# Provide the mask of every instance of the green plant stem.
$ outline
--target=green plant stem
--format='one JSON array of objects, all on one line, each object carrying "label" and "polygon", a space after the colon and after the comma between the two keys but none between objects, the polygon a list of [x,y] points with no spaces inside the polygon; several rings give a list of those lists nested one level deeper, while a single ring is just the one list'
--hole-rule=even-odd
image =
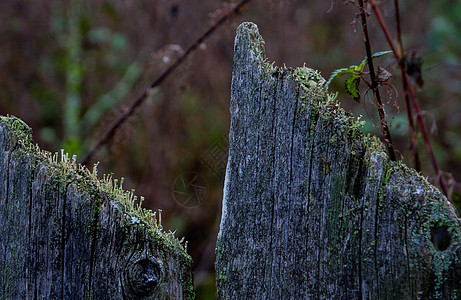
[{"label": "green plant stem", "polygon": [[[436,159],[423,117],[420,105],[416,95],[415,89],[409,76],[406,70],[405,66],[400,63],[399,64],[402,72],[407,83],[407,89],[410,100],[412,105],[415,110],[417,121],[421,131],[425,144],[426,148],[428,152],[441,189],[445,196],[451,201],[445,181]],[[374,0],[369,0],[369,4],[370,3],[379,23],[394,54],[397,60],[400,62],[403,56],[397,51],[388,29],[385,23],[379,8]]]},{"label": "green plant stem", "polygon": [[371,82],[371,87],[377,104],[381,125],[381,130],[384,137],[384,140],[388,148],[389,156],[392,161],[396,161],[396,158],[392,142],[391,136],[387,122],[385,113],[380,96],[378,88],[378,82],[375,75],[372,54],[370,42],[368,32],[367,25],[366,16],[363,4],[363,0],[359,0],[360,15],[361,17],[364,40],[366,50]]}]

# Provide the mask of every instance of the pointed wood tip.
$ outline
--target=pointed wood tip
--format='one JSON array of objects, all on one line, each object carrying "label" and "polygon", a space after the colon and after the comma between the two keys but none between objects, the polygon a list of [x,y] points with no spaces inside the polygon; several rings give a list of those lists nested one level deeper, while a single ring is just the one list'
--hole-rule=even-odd
[{"label": "pointed wood tip", "polygon": [[265,43],[262,37],[259,33],[259,30],[257,25],[251,22],[244,22],[237,28],[237,32],[235,40],[234,53],[234,63],[241,64],[248,64],[261,63],[266,59],[265,50]]}]

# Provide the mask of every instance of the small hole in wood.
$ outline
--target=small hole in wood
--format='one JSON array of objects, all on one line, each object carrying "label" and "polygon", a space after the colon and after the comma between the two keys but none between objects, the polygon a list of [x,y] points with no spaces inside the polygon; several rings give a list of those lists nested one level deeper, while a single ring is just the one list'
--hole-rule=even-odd
[{"label": "small hole in wood", "polygon": [[437,251],[444,251],[451,245],[452,241],[451,233],[447,230],[449,228],[445,227],[433,227],[431,230],[431,241]]}]

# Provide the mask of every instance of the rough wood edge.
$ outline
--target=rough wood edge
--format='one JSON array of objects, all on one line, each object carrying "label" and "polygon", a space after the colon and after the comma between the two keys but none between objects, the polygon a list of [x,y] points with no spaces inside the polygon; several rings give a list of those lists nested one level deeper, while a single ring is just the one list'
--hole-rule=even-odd
[{"label": "rough wood edge", "polygon": [[[97,221],[94,226],[102,227],[113,222],[125,222],[127,227],[137,228],[132,232],[137,235],[136,240],[140,239],[139,234],[145,235],[137,243],[144,240],[145,246],[163,249],[181,265],[180,269],[185,270],[179,277],[186,281],[178,283],[183,286],[183,291],[173,290],[166,290],[162,287],[156,291],[155,295],[161,295],[162,300],[170,291],[182,299],[191,299],[195,298],[192,273],[192,260],[187,251],[187,243],[184,238],[180,240],[174,236],[173,232],[164,230],[160,221],[161,210],[154,212],[141,207],[143,197],[138,198],[133,191],[124,191],[123,186],[123,177],[120,182],[111,175],[103,175],[102,179],[98,178],[97,163],[91,171],[76,163],[76,156],[71,157],[63,151],[54,154],[40,149],[38,145],[33,144],[31,128],[19,118],[12,116],[0,116],[0,140],[7,143],[0,150],[10,152],[10,157],[25,157],[37,167],[39,168],[36,179],[53,177],[57,182],[56,188],[64,184],[77,195],[83,195],[95,199],[106,199],[94,202]],[[138,266],[137,261],[132,267],[128,266],[127,272],[131,268],[136,276],[140,276],[146,266]],[[10,284],[5,272],[2,276],[2,286]],[[146,251],[153,250],[143,250],[143,256],[147,255]],[[85,294],[85,297],[92,298],[91,294]],[[104,291],[98,291],[99,295],[104,295]],[[168,285],[168,289],[177,288]],[[108,206],[103,209],[101,205]],[[65,284],[75,285],[70,282]],[[164,278],[165,274],[159,277]],[[92,292],[88,290],[84,293]]]},{"label": "rough wood edge", "polygon": [[[235,76],[235,65],[239,64],[241,74],[247,74],[254,79],[260,76],[262,80],[270,80],[270,74],[282,73],[288,76],[292,76],[304,90],[305,95],[300,97],[306,107],[306,113],[317,116],[316,121],[327,123],[332,122],[332,126],[344,127],[337,134],[345,133],[352,137],[362,145],[363,159],[367,158],[366,169],[371,172],[377,171],[365,189],[377,189],[364,192],[377,194],[377,205],[383,207],[386,199],[395,203],[399,203],[398,198],[412,191],[415,203],[400,203],[395,213],[401,216],[414,213],[416,205],[421,211],[415,218],[424,218],[423,229],[420,233],[415,235],[407,249],[413,254],[423,251],[421,256],[425,256],[427,260],[415,268],[431,268],[435,277],[434,283],[427,282],[431,298],[443,295],[450,295],[454,297],[461,297],[461,291],[454,289],[456,280],[453,276],[459,275],[461,244],[461,221],[456,215],[455,209],[437,189],[428,183],[425,178],[401,162],[391,162],[388,158],[383,144],[377,138],[360,133],[361,121],[344,112],[334,95],[328,94],[321,87],[324,80],[317,71],[304,67],[294,69],[277,67],[269,63],[265,57],[264,42],[255,24],[247,22],[239,26],[235,42],[234,72],[233,85]],[[229,294],[222,294],[220,290],[229,279],[230,265],[225,264],[226,259],[235,259],[235,256],[229,257],[223,242],[228,224],[234,217],[229,211],[229,193],[231,168],[228,162],[224,189],[222,218],[216,251],[217,255],[216,266],[219,298],[227,298]],[[433,237],[431,237],[431,231],[445,227],[449,229],[451,237],[451,247],[449,252],[438,249]],[[234,119],[235,115],[241,114],[242,107],[234,107],[231,100],[231,113]],[[237,136],[231,129],[230,136],[230,142],[244,137]],[[451,274],[451,290],[447,290],[446,279]],[[427,290],[418,296],[424,297],[429,295]],[[229,163],[233,159],[231,151],[229,157]],[[419,186],[415,192],[413,182]],[[359,294],[366,295],[367,291],[363,290]],[[238,94],[237,88],[232,91]]]}]

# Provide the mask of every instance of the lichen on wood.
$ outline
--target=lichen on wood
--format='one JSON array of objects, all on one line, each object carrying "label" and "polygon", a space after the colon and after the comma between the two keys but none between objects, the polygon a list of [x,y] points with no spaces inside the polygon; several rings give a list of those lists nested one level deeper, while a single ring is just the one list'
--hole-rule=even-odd
[{"label": "lichen on wood", "polygon": [[360,128],[363,122],[347,113],[340,107],[340,102],[324,88],[325,81],[317,71],[304,67],[294,69],[277,67],[267,61],[264,49],[264,42],[255,23],[243,23],[237,30],[234,49],[234,61],[230,107],[231,121],[229,155],[224,188],[222,216],[216,251],[216,274],[219,299],[452,299],[461,298],[461,223],[453,207],[440,192],[419,174],[402,163],[390,161],[383,145],[377,138],[361,133]]},{"label": "lichen on wood", "polygon": [[0,117],[0,299],[18,298],[25,299],[39,298],[50,299],[72,298],[89,299],[192,299],[194,295],[192,280],[192,262],[184,245],[170,232],[165,232],[155,213],[141,208],[142,197],[138,200],[133,191],[123,191],[122,184],[108,176],[98,179],[96,165],[91,171],[77,164],[75,157],[71,158],[66,154],[50,154],[32,143],[32,130],[21,120],[15,117]]}]

